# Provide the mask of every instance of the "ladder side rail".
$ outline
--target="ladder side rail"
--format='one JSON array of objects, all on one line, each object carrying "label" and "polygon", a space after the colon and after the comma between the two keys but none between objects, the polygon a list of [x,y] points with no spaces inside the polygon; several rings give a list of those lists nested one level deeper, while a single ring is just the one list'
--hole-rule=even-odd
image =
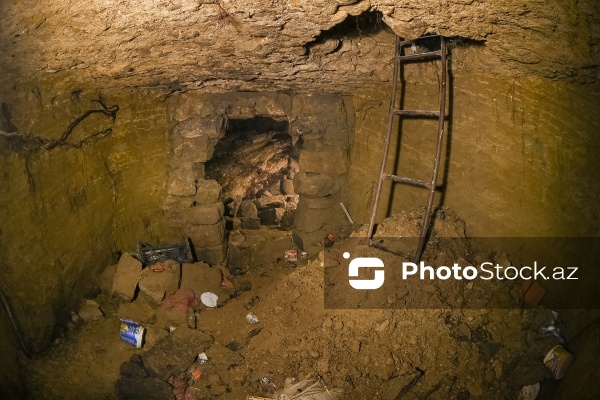
[{"label": "ladder side rail", "polygon": [[401,54],[400,39],[396,34],[394,58],[394,63],[392,85],[392,91],[390,101],[390,108],[386,132],[385,142],[380,171],[378,178],[378,182],[373,205],[373,210],[371,214],[367,236],[367,243],[372,239],[378,205],[381,193],[382,185],[384,180],[385,168],[387,163],[387,159],[389,151],[390,141],[396,106],[397,89],[400,71],[400,56]]},{"label": "ladder side rail", "polygon": [[428,201],[421,229],[420,240],[415,255],[415,262],[420,261],[425,245],[428,230],[431,219],[432,208],[436,190],[439,167],[441,159],[441,152],[443,143],[443,139],[446,105],[446,101],[447,61],[447,48],[445,39],[441,36],[441,50],[442,54],[441,65],[440,98],[439,104],[440,108],[439,113],[439,120],[437,144],[434,162],[434,167],[431,182]]}]

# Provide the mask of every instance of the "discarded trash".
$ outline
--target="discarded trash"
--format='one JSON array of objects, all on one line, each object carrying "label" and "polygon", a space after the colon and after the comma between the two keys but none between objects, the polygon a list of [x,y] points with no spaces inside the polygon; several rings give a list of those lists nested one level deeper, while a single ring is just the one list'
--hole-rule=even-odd
[{"label": "discarded trash", "polygon": [[332,234],[328,234],[324,239],[324,247],[332,247],[335,242],[335,236]]},{"label": "discarded trash", "polygon": [[163,307],[166,309],[174,308],[183,315],[187,315],[186,313],[190,307],[194,308],[198,305],[198,301],[193,291],[189,289],[180,289],[173,295],[167,295],[163,302]]},{"label": "discarded trash", "polygon": [[134,321],[127,319],[121,319],[120,334],[120,339],[134,346],[138,349],[142,347],[144,332],[145,334],[145,328]]},{"label": "discarded trash", "polygon": [[285,252],[285,256],[286,264],[289,266],[296,266],[297,264],[298,252],[295,248],[290,250],[286,250]]},{"label": "discarded trash", "polygon": [[542,332],[546,335],[555,337],[560,344],[565,344],[565,341],[562,335],[561,331],[562,323],[553,322],[552,323],[546,324],[542,327]]},{"label": "discarded trash", "polygon": [[328,389],[321,380],[317,381],[306,380],[293,384],[286,379],[286,384],[282,390],[275,392],[274,399],[281,400],[340,400],[343,393],[340,389]]},{"label": "discarded trash", "polygon": [[200,368],[195,365],[192,365],[186,372],[187,375],[189,380],[189,384],[193,384],[201,378],[203,374],[203,372]]},{"label": "discarded trash", "polygon": [[191,373],[193,380],[196,381],[201,378],[202,372],[200,370],[194,369]]},{"label": "discarded trash", "polygon": [[354,221],[351,217],[348,211],[345,206],[341,201],[340,203],[339,203],[345,214],[349,222],[353,225],[354,225]]},{"label": "discarded trash", "polygon": [[259,383],[262,389],[275,388],[276,388],[276,385],[273,383],[272,378],[268,377],[264,377],[259,379]]},{"label": "discarded trash", "polygon": [[248,313],[246,316],[247,321],[251,324],[254,324],[259,322],[259,321],[258,317],[254,314],[252,313]]},{"label": "discarded trash", "polygon": [[178,400],[184,400],[185,398],[185,392],[188,386],[184,379],[178,376],[173,378],[172,386],[173,388],[173,394],[175,395],[175,399]]},{"label": "discarded trash", "polygon": [[547,369],[552,373],[553,377],[557,380],[561,379],[572,362],[573,356],[565,349],[561,345],[557,345],[548,352],[544,359],[544,363]]},{"label": "discarded trash", "polygon": [[203,304],[208,307],[212,308],[217,307],[218,301],[218,297],[219,296],[214,293],[210,292],[205,292],[201,294],[200,299]]},{"label": "discarded trash", "polygon": [[196,329],[196,319],[195,310],[191,307],[190,306],[187,310],[187,323],[188,327],[192,329]]},{"label": "discarded trash", "polygon": [[176,326],[169,326],[169,328],[168,329],[170,333],[174,332],[177,328]]},{"label": "discarded trash", "polygon": [[175,260],[181,263],[186,263],[193,262],[192,252],[191,251],[189,241],[185,241],[184,243],[157,247],[153,247],[146,243],[139,243],[138,250],[140,261],[146,266],[151,265],[171,259],[171,260]]},{"label": "discarded trash", "polygon": [[208,361],[208,357],[205,352],[198,354],[195,360],[195,364],[196,363],[202,364],[207,362]]},{"label": "discarded trash", "polygon": [[303,260],[307,258],[308,258],[308,253],[303,251],[302,253],[301,251],[301,259]]},{"label": "discarded trash", "polygon": [[518,397],[518,400],[535,400],[540,390],[540,382],[531,385],[525,386],[524,386],[521,390]]},{"label": "discarded trash", "polygon": [[522,289],[523,295],[523,299],[524,303],[530,305],[535,306],[539,305],[545,295],[547,290],[542,284],[537,281],[528,280],[524,282]]}]

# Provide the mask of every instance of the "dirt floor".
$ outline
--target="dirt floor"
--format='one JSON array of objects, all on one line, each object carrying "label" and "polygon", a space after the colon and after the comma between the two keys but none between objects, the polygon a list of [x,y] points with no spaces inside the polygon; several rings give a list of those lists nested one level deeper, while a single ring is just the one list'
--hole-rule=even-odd
[{"label": "dirt floor", "polygon": [[[105,317],[74,326],[47,351],[34,360],[23,360],[32,399],[106,399],[123,398],[232,399],[287,398],[279,395],[294,382],[306,380],[316,383],[318,394],[311,397],[298,391],[293,399],[523,399],[534,399],[518,395],[524,386],[541,383],[539,399],[550,399],[559,385],[542,363],[546,353],[557,344],[556,339],[540,332],[539,327],[553,319],[553,313],[544,307],[501,309],[458,309],[446,308],[414,309],[406,306],[383,309],[326,309],[324,294],[327,270],[339,266],[324,253],[316,260],[300,260],[297,266],[289,266],[282,254],[293,246],[289,233],[263,229],[259,231],[242,231],[234,233],[236,247],[245,242],[251,254],[244,272],[227,276],[232,285],[214,288],[221,301],[217,309],[196,305],[197,329],[188,328],[185,317],[176,317],[144,304],[139,296],[132,304],[139,303],[134,313],[145,323],[147,330],[143,348],[138,349],[118,339],[123,304],[113,297],[102,295],[97,298]],[[380,236],[409,234],[418,222],[413,214],[392,217],[380,226]],[[436,234],[466,237],[464,223],[450,211],[436,221]],[[418,292],[422,298],[444,295],[434,289]],[[195,362],[196,356],[204,352],[209,360],[203,363]],[[330,247],[335,250],[343,241],[334,240]],[[250,322],[252,315],[259,321]]]}]

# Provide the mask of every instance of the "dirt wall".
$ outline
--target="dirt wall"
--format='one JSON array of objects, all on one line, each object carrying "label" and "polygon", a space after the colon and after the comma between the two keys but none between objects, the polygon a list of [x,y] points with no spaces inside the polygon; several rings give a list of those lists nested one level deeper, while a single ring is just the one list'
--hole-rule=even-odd
[{"label": "dirt wall", "polygon": [[[34,351],[48,344],[57,322],[68,317],[83,296],[94,292],[98,274],[111,263],[118,251],[135,249],[138,241],[153,241],[163,237],[161,210],[166,172],[165,112],[160,102],[125,93],[105,92],[66,80],[62,77],[32,85],[18,85],[7,87],[0,95],[2,105],[2,132],[18,134],[0,137],[1,188],[0,203],[0,259],[2,267],[0,277],[11,297],[11,306]],[[90,110],[102,109],[99,99],[108,107],[119,105],[115,119],[100,112],[91,113],[75,126],[65,139],[64,134],[71,125]]]},{"label": "dirt wall", "polygon": [[[453,47],[451,57],[450,106],[446,129],[449,134],[444,149],[447,156],[443,163],[438,185],[444,185],[442,203],[458,212],[467,222],[472,236],[529,236],[598,235],[600,208],[595,200],[600,192],[595,164],[600,148],[598,133],[600,118],[596,110],[600,95],[600,86],[596,84],[580,84],[521,74],[497,76],[492,65],[483,65],[487,50],[481,46]],[[352,194],[351,211],[359,223],[368,223],[380,165],[389,103],[390,84],[377,91],[358,91],[354,97],[356,116],[355,144],[352,149],[349,179]],[[399,165],[396,156],[398,131],[395,126],[387,170],[419,179],[430,180],[438,121],[406,120],[402,123]],[[405,109],[436,109],[439,69],[429,65],[413,65],[406,70]],[[425,204],[427,196],[426,190],[403,185],[392,186],[388,181],[384,186],[378,219],[382,219],[387,208],[388,213]]]}]

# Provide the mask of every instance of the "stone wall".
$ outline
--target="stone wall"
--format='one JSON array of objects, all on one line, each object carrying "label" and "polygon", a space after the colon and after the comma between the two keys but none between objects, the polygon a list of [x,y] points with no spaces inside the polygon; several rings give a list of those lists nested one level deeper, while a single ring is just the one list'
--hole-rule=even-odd
[{"label": "stone wall", "polygon": [[226,243],[223,215],[224,210],[218,182],[204,178],[204,163],[213,156],[216,143],[225,133],[227,119],[248,119],[260,116],[289,121],[289,132],[294,142],[301,141],[299,160],[299,171],[294,178],[294,191],[301,196],[295,218],[295,234],[297,245],[312,254],[316,253],[326,234],[339,232],[343,229],[344,215],[339,203],[346,200],[346,176],[348,169],[348,151],[352,138],[352,122],[349,118],[344,98],[334,95],[301,95],[293,96],[276,93],[236,93],[195,95],[187,93],[169,99],[168,115],[170,126],[168,134],[171,147],[165,207],[171,226],[183,236],[189,236],[193,244],[198,258],[212,264],[224,262],[226,254]]}]

